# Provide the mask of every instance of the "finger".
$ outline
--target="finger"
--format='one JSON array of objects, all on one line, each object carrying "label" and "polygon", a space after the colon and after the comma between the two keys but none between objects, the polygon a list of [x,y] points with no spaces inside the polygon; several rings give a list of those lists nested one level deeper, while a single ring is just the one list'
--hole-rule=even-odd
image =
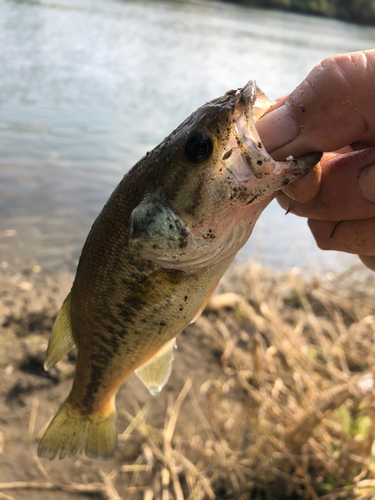
[{"label": "finger", "polygon": [[316,241],[318,247],[323,250],[335,250],[365,256],[373,256],[375,247],[375,216],[374,218],[351,221],[345,220],[341,222],[333,221],[322,221],[309,219],[308,224],[311,231]]},{"label": "finger", "polygon": [[332,155],[324,156],[320,162],[322,171],[321,185],[318,193],[313,200],[306,203],[300,203],[291,199],[283,193],[279,194],[277,198],[280,205],[286,210],[289,206],[289,211],[297,215],[318,220],[334,221],[360,219],[375,217],[375,148],[336,156]]},{"label": "finger", "polygon": [[257,128],[267,150],[272,152],[275,159],[283,160],[289,155],[299,157],[313,151],[334,151],[353,143],[367,147],[375,144],[375,122],[372,111],[375,107],[375,94],[372,89],[375,76],[375,49],[347,54],[336,55],[325,59],[313,69],[304,81],[286,98],[280,99],[267,114],[257,122]]},{"label": "finger", "polygon": [[373,271],[375,271],[375,256],[365,256],[359,255],[359,257],[365,266],[372,270]]},{"label": "finger", "polygon": [[320,163],[317,163],[305,176],[290,184],[281,190],[286,194],[286,195],[296,201],[303,203],[310,201],[315,198],[318,193],[320,189],[322,175]]}]

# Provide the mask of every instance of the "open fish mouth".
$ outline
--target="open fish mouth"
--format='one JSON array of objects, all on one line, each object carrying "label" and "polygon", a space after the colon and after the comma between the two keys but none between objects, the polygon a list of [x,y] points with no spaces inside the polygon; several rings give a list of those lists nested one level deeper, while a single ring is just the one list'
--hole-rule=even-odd
[{"label": "open fish mouth", "polygon": [[274,193],[282,187],[304,176],[321,158],[322,153],[312,153],[297,160],[290,156],[283,162],[275,161],[265,149],[256,128],[256,122],[272,104],[272,103],[258,87],[252,79],[244,88],[237,91],[235,95],[231,119],[232,125],[232,131],[227,150],[223,155],[222,160],[226,168],[235,178],[238,182],[252,192],[254,199],[259,201],[266,196]]}]

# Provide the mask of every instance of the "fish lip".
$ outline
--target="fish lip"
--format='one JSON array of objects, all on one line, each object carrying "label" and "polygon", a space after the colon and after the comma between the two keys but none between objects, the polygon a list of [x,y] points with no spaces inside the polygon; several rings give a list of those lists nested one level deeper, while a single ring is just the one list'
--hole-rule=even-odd
[{"label": "fish lip", "polygon": [[226,167],[232,174],[238,182],[251,191],[263,191],[263,195],[270,195],[282,187],[305,175],[321,158],[322,153],[312,153],[296,160],[290,155],[285,162],[275,161],[265,148],[256,128],[256,122],[273,103],[263,93],[257,86],[255,81],[249,81],[246,86],[235,93],[233,97],[234,101],[231,114],[232,132],[233,139],[230,144],[231,154],[224,153],[222,160]]},{"label": "fish lip", "polygon": [[[253,109],[254,110],[260,92],[260,98],[264,104],[264,112],[272,103],[257,87],[255,81],[251,80],[241,89],[237,90],[233,97],[233,102],[230,120],[232,125],[232,134],[233,138],[231,142],[232,151],[236,150],[241,155],[235,154],[232,159],[237,159],[241,164],[236,171],[231,169],[238,182],[245,185],[249,183],[249,178],[253,176],[257,179],[261,179],[269,174],[273,169],[275,162],[266,150],[256,128]],[[250,186],[245,186],[251,188],[254,182],[250,182]],[[223,154],[224,161],[226,154]]]}]

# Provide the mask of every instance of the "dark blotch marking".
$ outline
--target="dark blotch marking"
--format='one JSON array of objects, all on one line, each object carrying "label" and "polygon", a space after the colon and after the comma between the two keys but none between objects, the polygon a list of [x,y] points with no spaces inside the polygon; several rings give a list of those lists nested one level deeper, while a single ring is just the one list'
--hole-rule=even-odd
[{"label": "dark blotch marking", "polygon": [[167,275],[170,281],[173,285],[178,285],[181,281],[185,279],[186,275],[185,274],[183,271],[175,270],[167,270]]},{"label": "dark blotch marking", "polygon": [[109,322],[112,325],[116,327],[123,327],[123,322],[121,321],[115,316],[111,314],[105,314],[104,316],[104,320]]},{"label": "dark blotch marking", "polygon": [[103,374],[110,361],[117,352],[119,345],[119,340],[115,337],[107,337],[103,334],[98,338],[102,341],[99,352],[95,352],[91,357],[91,373],[90,382],[86,387],[85,395],[82,400],[82,407],[89,415],[92,411],[93,402],[100,386]]},{"label": "dark blotch marking", "polygon": [[248,205],[252,203],[256,200],[258,196],[254,196],[254,197],[250,199],[247,203],[247,205]]},{"label": "dark blotch marking", "polygon": [[[99,338],[104,345],[110,345],[113,350],[113,352],[117,353],[120,345],[119,332],[123,330],[123,326],[117,327],[119,326],[116,327],[111,324],[107,324],[103,323],[103,330],[105,330],[111,335],[105,335],[105,333],[100,333]],[[109,317],[107,321],[111,322]]]},{"label": "dark blotch marking", "polygon": [[[86,391],[85,395],[82,400],[82,406],[89,415],[92,411],[93,400],[95,395],[98,391],[104,368],[101,364],[96,364],[92,363],[91,368],[91,378],[90,382],[86,387]],[[94,361],[94,355],[91,359]]]},{"label": "dark blotch marking", "polygon": [[257,163],[257,165],[262,166],[263,162],[262,160],[258,160]]},{"label": "dark blotch marking", "polygon": [[231,149],[225,153],[222,158],[222,160],[227,160],[231,156],[233,149]]}]

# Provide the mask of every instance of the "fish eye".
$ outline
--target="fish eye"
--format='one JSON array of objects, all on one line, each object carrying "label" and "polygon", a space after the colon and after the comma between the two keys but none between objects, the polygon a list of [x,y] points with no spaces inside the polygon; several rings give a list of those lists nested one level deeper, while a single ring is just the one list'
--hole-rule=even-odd
[{"label": "fish eye", "polygon": [[213,144],[211,139],[206,133],[198,131],[192,131],[187,138],[185,146],[185,157],[191,162],[196,164],[200,164],[204,162],[209,159],[212,153],[213,149]]}]

